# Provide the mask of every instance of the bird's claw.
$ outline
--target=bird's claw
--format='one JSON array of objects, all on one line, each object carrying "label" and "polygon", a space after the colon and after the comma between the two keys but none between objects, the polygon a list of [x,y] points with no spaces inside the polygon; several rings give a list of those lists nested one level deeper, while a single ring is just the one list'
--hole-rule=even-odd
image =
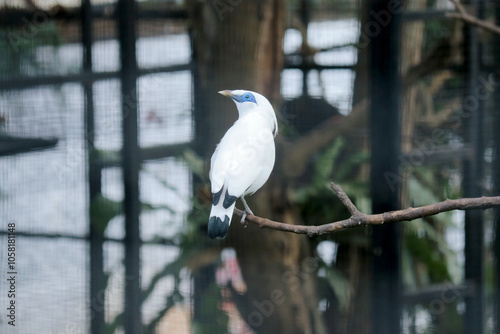
[{"label": "bird's claw", "polygon": [[248,224],[245,220],[247,215],[246,209],[243,213],[240,223],[244,225],[244,228],[246,228]]},{"label": "bird's claw", "polygon": [[245,228],[248,226],[248,222],[245,221],[248,214],[249,213],[253,215],[253,212],[251,211],[244,210],[241,221],[239,222],[244,225],[244,229]]}]

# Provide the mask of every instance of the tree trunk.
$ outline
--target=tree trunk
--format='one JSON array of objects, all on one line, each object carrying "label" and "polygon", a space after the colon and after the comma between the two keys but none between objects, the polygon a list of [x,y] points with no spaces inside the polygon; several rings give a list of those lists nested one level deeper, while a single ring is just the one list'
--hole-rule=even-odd
[{"label": "tree trunk", "polygon": [[[402,28],[401,65],[401,75],[404,77],[412,67],[420,63],[422,56],[422,51],[424,27],[424,22],[418,21],[416,22],[408,22],[404,24]],[[402,102],[401,129],[401,135],[402,139],[401,150],[403,154],[410,153],[413,148],[413,140],[415,121],[417,110],[419,104],[417,103],[418,83],[409,86],[403,91]],[[407,180],[410,175],[410,171],[405,171],[404,176],[404,181],[401,186],[401,206],[406,207],[410,206]],[[427,5],[427,0],[417,0],[415,1],[407,1],[404,5],[406,10],[424,10]]]},{"label": "tree trunk", "polygon": [[[370,299],[371,283],[371,250],[370,246],[362,245],[355,243],[344,242],[339,244],[337,255],[336,268],[342,272],[351,286],[352,292],[345,310],[336,310],[337,314],[335,321],[330,321],[331,325],[334,329],[335,333],[353,333],[366,334],[370,332],[370,307],[371,303]],[[370,96],[369,87],[370,70],[369,66],[370,52],[369,54],[371,39],[365,32],[367,23],[374,19],[369,15],[370,1],[360,1],[359,4],[358,16],[360,21],[360,36],[358,42],[358,51],[357,62],[355,68],[355,77],[353,91],[353,101],[352,103],[353,111],[356,106],[368,101]],[[368,186],[369,170],[367,165],[360,168],[358,176],[358,180],[364,180]],[[359,151],[363,148],[368,149],[368,143],[366,137],[363,142],[359,146]],[[367,230],[363,238],[369,239]],[[368,108],[364,108],[363,113],[368,114]],[[363,128],[367,129],[367,124],[363,123]]]},{"label": "tree trunk", "polygon": [[[267,97],[277,110],[280,94],[280,76],[283,65],[282,43],[284,32],[285,0],[242,1],[238,0],[216,1],[204,1],[190,0],[188,4],[196,70],[194,86],[195,104],[195,125],[197,149],[207,161],[225,132],[237,118],[236,108],[232,102],[218,95],[217,91],[224,89],[246,89],[256,91]],[[227,245],[235,248],[247,289],[245,295],[233,296],[243,318],[257,333],[325,333],[323,322],[318,312],[318,299],[316,289],[316,275],[317,263],[314,257],[309,256],[309,242],[308,237],[257,228],[251,224],[245,230],[234,216],[227,240]],[[285,202],[283,173],[280,164],[280,153],[278,149],[275,169],[268,183],[247,201],[257,215],[293,222],[299,217]]]},{"label": "tree trunk", "polygon": [[[340,333],[368,333],[370,329],[370,322],[365,319],[370,319],[370,308],[366,305],[370,305],[370,295],[371,273],[370,268],[371,248],[352,244],[341,244],[338,249],[337,262],[337,268],[343,272],[352,286],[352,292],[351,299],[345,312],[340,312],[335,327],[336,331]],[[354,84],[353,106],[369,98],[368,78],[370,74],[368,66],[369,52],[368,44],[373,42],[362,33],[366,31],[366,23],[375,20],[369,14],[369,2],[361,2],[359,14],[362,32],[358,44],[358,61],[356,67],[356,76]],[[408,69],[420,62],[423,33],[423,22],[412,22],[404,25],[402,33],[402,70],[402,74],[406,73]],[[415,86],[410,86],[404,93],[402,111],[402,137],[404,141],[402,148],[403,152],[409,152],[411,147],[417,90]],[[412,10],[425,8],[427,0],[418,0],[416,1],[406,1],[404,5],[406,10]],[[404,186],[402,193],[406,194],[406,186]]]}]

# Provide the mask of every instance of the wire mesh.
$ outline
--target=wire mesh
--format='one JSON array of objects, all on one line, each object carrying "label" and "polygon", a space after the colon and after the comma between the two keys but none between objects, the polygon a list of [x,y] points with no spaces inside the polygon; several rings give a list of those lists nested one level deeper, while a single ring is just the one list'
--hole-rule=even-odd
[{"label": "wire mesh", "polygon": [[[121,85],[120,47],[116,25],[117,1],[91,0],[93,33],[91,71],[83,71],[84,47],[82,39],[79,1],[18,1],[10,0],[0,7],[0,13],[16,14],[21,20],[0,22],[0,143],[12,140],[23,145],[0,156],[1,279],[5,281],[9,223],[16,226],[16,296],[17,322],[15,330],[2,315],[0,326],[5,333],[88,333],[97,313],[105,314],[105,331],[124,333],[125,289],[133,280],[125,274],[126,227],[121,205],[124,198],[123,176],[120,162],[124,136]],[[166,155],[173,146],[200,140],[194,131],[193,100],[196,83],[193,74],[193,53],[186,15],[172,20],[173,12],[186,10],[184,1],[140,1],[136,46],[138,100],[128,102],[138,104],[139,143],[143,151],[140,168],[140,250],[141,320],[145,333],[190,333],[201,327],[213,332],[223,329],[230,333],[258,333],[252,311],[245,313],[237,297],[248,292],[235,248],[214,247],[208,240],[190,239],[194,232],[205,233],[204,226],[197,224],[208,216],[208,197],[194,191],[196,181],[208,182],[203,172],[208,162],[198,160],[192,150]],[[494,80],[496,53],[490,41],[483,42],[476,90],[480,95],[463,94],[470,86],[464,48],[464,23],[452,20],[426,20],[423,10],[435,13],[454,9],[450,1],[422,1],[407,10],[407,21],[403,24],[402,71],[402,148],[399,166],[406,181],[403,202],[414,207],[463,195],[464,162],[470,155],[473,143],[467,138],[472,114],[481,107],[486,116],[485,178],[482,184],[487,194],[492,192],[494,146],[491,133],[497,131],[488,122],[496,111],[491,98],[499,85]],[[361,81],[368,81],[368,44],[360,44],[367,22],[378,22],[372,13],[364,23],[360,16],[366,5],[361,1],[293,1],[289,3],[283,47],[285,67],[281,74],[282,109],[277,110],[286,140],[296,139],[335,116],[347,117],[366,94]],[[450,213],[409,225],[404,235],[403,278],[407,301],[402,317],[402,333],[464,332],[462,324],[441,325],[446,317],[463,318],[468,290],[455,287],[464,279],[465,252],[464,214]],[[347,182],[353,170],[360,171],[350,190],[357,196],[359,208],[369,208],[366,186],[361,191],[358,183],[366,183],[367,144],[365,128],[345,136],[347,143],[340,140],[313,157],[307,168],[308,176],[296,183],[309,185],[326,172],[315,165],[328,159],[340,163],[328,173]],[[326,265],[316,275],[328,287],[317,303],[322,314],[348,312],[348,308],[335,311],[341,305],[348,269],[339,274],[341,258],[350,242],[334,238],[311,244],[316,258]],[[105,288],[95,296],[91,296],[89,221],[97,222],[102,229]],[[435,284],[445,284],[438,297],[413,297],[413,291],[433,288]],[[487,296],[487,331],[494,332],[493,297]],[[493,257],[494,237],[486,238],[485,253]],[[312,193],[315,197],[320,190],[293,192],[296,201]],[[492,235],[494,217],[486,215],[486,235]],[[0,290],[1,309],[11,300]],[[91,108],[94,132],[86,133]],[[91,199],[88,190],[98,184],[98,195]],[[91,179],[88,171],[99,169],[99,178]],[[494,274],[484,283],[493,289]],[[360,150],[349,155],[349,145]],[[471,100],[478,108],[469,111]],[[194,249],[202,254],[193,258]]]}]

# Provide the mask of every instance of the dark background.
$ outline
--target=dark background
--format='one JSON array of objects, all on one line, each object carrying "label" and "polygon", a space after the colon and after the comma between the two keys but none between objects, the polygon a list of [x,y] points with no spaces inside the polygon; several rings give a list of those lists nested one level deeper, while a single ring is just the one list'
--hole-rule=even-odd
[{"label": "dark background", "polygon": [[[227,240],[211,241],[206,232],[211,199],[208,176],[209,159],[218,141],[237,116],[235,105],[216,93],[223,89],[247,89],[263,93],[274,106],[280,126],[274,172],[266,185],[248,200],[256,215],[292,224],[317,225],[347,218],[349,214],[327,186],[332,180],[343,188],[362,212],[375,213],[435,203],[450,198],[492,196],[500,194],[500,126],[499,101],[500,37],[446,16],[456,8],[450,0],[389,1],[309,0],[64,1],[8,0],[0,4],[0,204],[1,261],[0,326],[5,333],[487,333],[500,333],[499,215],[495,210],[450,212],[409,222],[359,228],[315,238],[241,225],[235,216]],[[7,324],[7,224],[16,225],[16,327]],[[475,0],[464,4],[468,13],[492,23],[500,21],[499,1]]]}]

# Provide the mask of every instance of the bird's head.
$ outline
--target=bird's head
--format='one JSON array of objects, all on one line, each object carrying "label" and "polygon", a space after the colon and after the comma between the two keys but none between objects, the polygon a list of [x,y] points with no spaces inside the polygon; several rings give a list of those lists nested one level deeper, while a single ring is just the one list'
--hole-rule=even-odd
[{"label": "bird's head", "polygon": [[269,101],[265,97],[258,93],[246,90],[223,90],[218,92],[220,94],[227,97],[231,98],[235,103],[237,107],[240,117],[248,112],[259,111],[263,113],[270,121],[274,135],[278,134],[277,133],[277,122],[275,113],[273,108]]},{"label": "bird's head", "polygon": [[256,99],[256,95],[261,95],[254,92],[242,90],[223,90],[218,92],[220,94],[227,97],[231,98],[237,105],[240,104],[251,103],[258,104]]}]

